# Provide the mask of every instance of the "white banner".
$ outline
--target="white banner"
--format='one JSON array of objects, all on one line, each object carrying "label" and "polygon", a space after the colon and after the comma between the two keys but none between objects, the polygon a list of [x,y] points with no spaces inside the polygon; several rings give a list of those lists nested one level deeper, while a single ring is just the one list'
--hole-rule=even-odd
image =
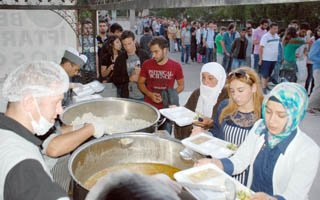
[{"label": "white banner", "polygon": [[[51,11],[33,10],[0,10],[0,87],[0,95],[2,90],[2,84],[9,72],[21,64],[30,62],[34,60],[50,60],[59,63],[66,47],[72,47],[76,48],[76,36],[70,25],[61,17],[57,14]],[[0,112],[4,112],[6,108],[6,103],[1,94],[0,96]]]},{"label": "white banner", "polygon": [[64,19],[54,12],[46,10],[0,10],[0,79],[4,77],[13,69],[21,64],[36,60],[50,60],[59,63],[65,49],[70,46],[76,48],[76,35],[68,23]]}]

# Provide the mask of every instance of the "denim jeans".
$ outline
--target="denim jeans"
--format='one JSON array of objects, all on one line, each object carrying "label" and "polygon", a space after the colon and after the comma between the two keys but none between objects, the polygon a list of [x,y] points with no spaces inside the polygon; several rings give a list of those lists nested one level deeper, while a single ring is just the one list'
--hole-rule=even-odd
[{"label": "denim jeans", "polygon": [[258,63],[259,63],[259,54],[254,54],[254,69],[258,74],[260,71],[260,67]]},{"label": "denim jeans", "polygon": [[313,69],[313,76],[315,85],[312,93],[309,99],[309,109],[312,109],[317,108],[315,109],[320,109],[320,69]]},{"label": "denim jeans", "polygon": [[170,47],[169,49],[171,53],[175,52],[175,40],[173,39],[169,39],[169,43]]},{"label": "denim jeans", "polygon": [[181,47],[182,49],[181,44],[181,39],[180,38],[176,38],[177,45],[178,47],[178,51],[181,51]]},{"label": "denim jeans", "polygon": [[252,53],[251,55],[247,55],[246,57],[246,61],[245,65],[251,68],[252,68],[251,57]]},{"label": "denim jeans", "polygon": [[233,58],[232,61],[232,70],[239,68],[240,66],[244,66],[246,63],[245,59],[243,59]]},{"label": "denim jeans", "polygon": [[228,55],[224,54],[223,61],[223,67],[224,67],[226,72],[230,72],[231,70],[232,61],[232,57],[230,56],[226,56]]},{"label": "denim jeans", "polygon": [[206,58],[205,63],[212,62],[213,62],[213,52],[214,54],[213,48],[206,48]]},{"label": "denim jeans", "polygon": [[280,71],[281,63],[277,62],[274,68],[273,72],[271,76],[271,83],[272,81],[275,85],[276,84],[280,83],[281,79],[280,81]]},{"label": "denim jeans", "polygon": [[[185,45],[185,48],[182,47],[181,56],[181,63],[188,63],[190,55],[190,45]],[[184,54],[186,54],[186,58],[185,59]]]}]

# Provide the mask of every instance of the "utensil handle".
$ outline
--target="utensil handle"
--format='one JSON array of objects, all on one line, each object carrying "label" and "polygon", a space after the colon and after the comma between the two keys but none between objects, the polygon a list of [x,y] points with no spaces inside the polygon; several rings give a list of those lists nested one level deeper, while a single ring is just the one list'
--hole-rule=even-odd
[{"label": "utensil handle", "polygon": [[157,132],[159,127],[163,125],[166,121],[167,119],[164,117],[161,121],[160,119],[158,123],[157,121],[157,124],[155,126],[155,132]]}]

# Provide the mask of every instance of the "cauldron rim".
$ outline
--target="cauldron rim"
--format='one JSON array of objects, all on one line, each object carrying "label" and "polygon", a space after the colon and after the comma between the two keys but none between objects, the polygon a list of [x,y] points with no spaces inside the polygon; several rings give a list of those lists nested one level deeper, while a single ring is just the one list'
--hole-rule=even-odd
[{"label": "cauldron rim", "polygon": [[79,185],[83,188],[85,189],[84,185],[76,178],[72,169],[72,165],[74,160],[79,153],[85,149],[97,143],[112,139],[122,138],[135,137],[145,137],[163,140],[168,140],[175,143],[182,144],[181,141],[172,137],[153,133],[139,132],[131,132],[129,133],[119,133],[111,135],[106,135],[100,138],[94,139],[88,142],[83,144],[76,149],[71,155],[68,162],[68,170],[70,175],[75,183]]},{"label": "cauldron rim", "polygon": [[[64,114],[75,107],[85,104],[90,103],[96,102],[113,101],[124,101],[136,103],[144,105],[151,108],[156,113],[157,117],[157,119],[148,127],[157,126],[157,123],[160,119],[160,113],[157,108],[150,104],[143,101],[136,100],[132,99],[123,98],[113,97],[106,97],[104,98],[94,99],[90,100],[82,101],[71,105],[65,108],[62,114],[60,116],[59,114],[59,119],[65,124],[69,125],[64,119]],[[145,128],[147,128],[146,126]],[[136,131],[138,131],[137,129]]]}]

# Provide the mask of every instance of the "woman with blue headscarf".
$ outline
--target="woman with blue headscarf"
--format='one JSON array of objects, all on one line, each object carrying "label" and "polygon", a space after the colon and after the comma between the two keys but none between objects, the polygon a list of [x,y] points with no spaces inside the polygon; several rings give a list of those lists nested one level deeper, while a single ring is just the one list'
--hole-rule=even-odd
[{"label": "woman with blue headscarf", "polygon": [[212,159],[213,160],[205,159],[198,161],[197,165],[201,165],[210,162],[215,163],[227,173],[231,175],[239,174],[249,166],[250,167],[247,186],[256,192],[250,199],[272,200],[275,199],[298,200],[308,199],[308,193],[311,187],[317,172],[319,161],[319,146],[308,136],[297,127],[304,117],[308,103],[308,97],[304,88],[298,84],[294,83],[281,83],[275,87],[263,101],[262,110],[262,119],[256,122],[246,139],[236,152],[234,156],[220,160]]}]

